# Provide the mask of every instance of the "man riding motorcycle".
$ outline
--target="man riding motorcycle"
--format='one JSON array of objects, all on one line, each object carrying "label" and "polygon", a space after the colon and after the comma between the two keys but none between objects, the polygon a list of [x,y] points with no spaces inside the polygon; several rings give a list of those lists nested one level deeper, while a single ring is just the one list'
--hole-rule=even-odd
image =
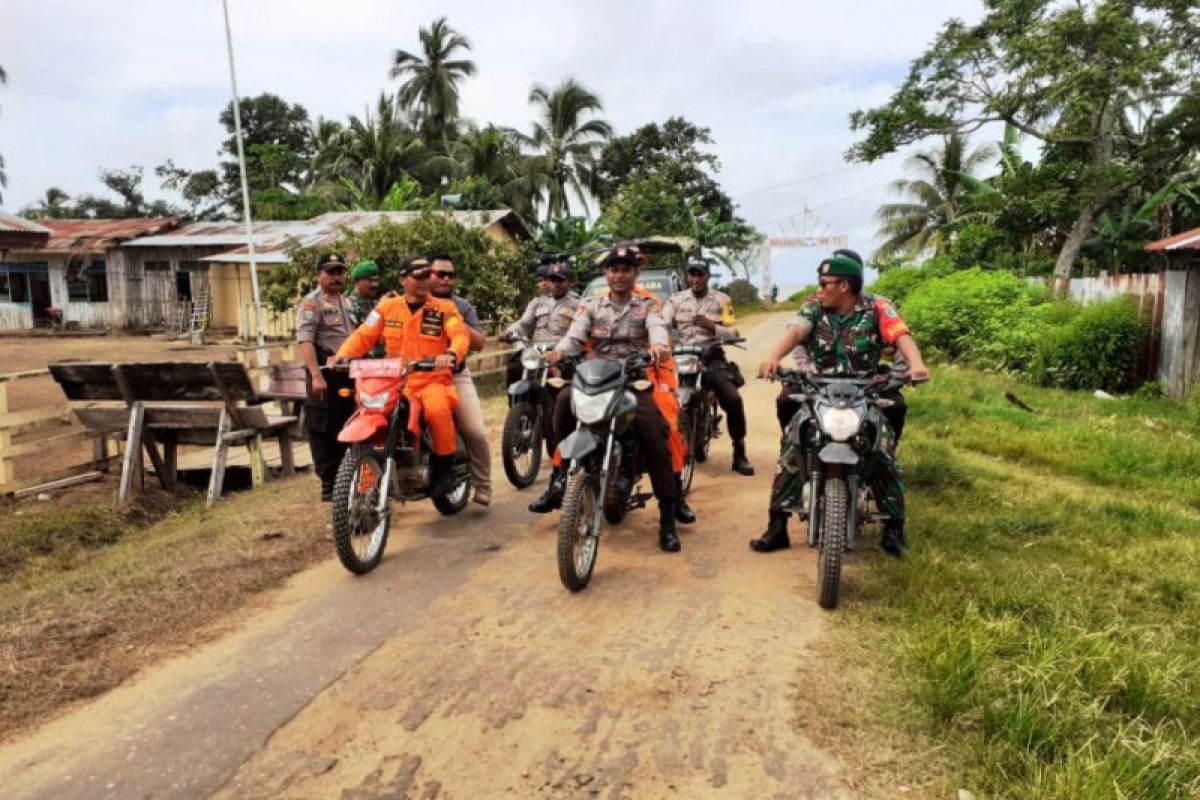
[{"label": "man riding motorcycle", "polygon": [[[672,295],[662,313],[668,327],[677,329],[680,343],[705,345],[737,337],[736,322],[731,299],[721,292],[709,289],[709,264],[702,260],[693,260],[686,265],[689,289]],[[746,417],[735,374],[736,367],[728,363],[723,349],[717,345],[710,351],[704,388],[710,388],[716,393],[719,405],[726,415],[733,446],[732,470],[744,476],[754,476],[754,470],[745,455]]]},{"label": "man riding motorcycle", "polygon": [[[815,299],[805,303],[768,360],[761,365],[758,376],[769,379],[779,371],[781,359],[803,343],[814,372],[824,375],[869,378],[877,376],[882,352],[888,346],[896,346],[906,361],[910,378],[927,381],[930,373],[912,336],[890,300],[862,291],[862,264],[847,255],[834,255],[819,265],[819,289]],[[795,477],[804,474],[801,448],[785,435],[772,491],[768,530],[749,544],[757,552],[770,552],[791,546],[787,530],[788,508],[799,507],[802,482]],[[881,547],[892,556],[902,557],[906,549],[904,530],[905,506],[903,475],[895,456],[895,432],[885,418],[884,453],[872,480],[875,500],[890,519],[886,523]]]},{"label": "man riding motorcycle", "polygon": [[[545,275],[539,279],[549,287],[548,293],[542,294],[530,301],[521,317],[510,326],[500,338],[507,343],[522,339],[535,343],[557,344],[568,330],[581,297],[571,289],[570,266],[565,262],[556,262],[545,266]],[[523,373],[518,352],[506,367],[509,385],[521,379]]]},{"label": "man riding motorcycle", "polygon": [[[631,353],[648,349],[652,364],[656,365],[670,356],[669,334],[653,302],[632,293],[639,272],[639,255],[635,246],[619,245],[609,250],[604,259],[604,271],[609,287],[608,295],[585,299],[577,308],[570,329],[548,357],[552,365],[565,356],[579,355],[590,344],[589,358],[623,361]],[[634,426],[660,510],[659,544],[665,552],[678,552],[682,547],[675,528],[679,491],[667,442],[667,425],[648,391],[637,392]],[[556,401],[554,419],[555,436],[560,440],[575,428],[576,422],[571,405],[571,392],[561,392]],[[566,478],[566,469],[565,465],[556,467],[544,505],[547,511],[560,505]]]},{"label": "man riding motorcycle", "polygon": [[386,347],[386,357],[413,361],[433,357],[438,370],[431,372],[415,372],[409,375],[404,391],[411,403],[420,408],[432,435],[431,476],[431,494],[448,494],[453,488],[451,470],[457,439],[453,413],[459,402],[453,383],[454,366],[465,361],[470,345],[468,328],[453,301],[433,297],[430,293],[430,262],[424,257],[410,257],[400,267],[404,295],[389,293],[367,317],[363,324],[345,341],[330,362],[332,364],[365,356],[382,336]]}]

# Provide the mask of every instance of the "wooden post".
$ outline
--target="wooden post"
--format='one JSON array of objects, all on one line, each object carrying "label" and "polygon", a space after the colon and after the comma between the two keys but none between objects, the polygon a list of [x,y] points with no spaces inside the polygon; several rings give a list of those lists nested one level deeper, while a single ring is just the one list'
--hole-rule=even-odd
[{"label": "wooden post", "polygon": [[[139,425],[139,433],[140,441],[150,458],[153,467],[164,489],[168,491],[174,491],[174,482],[169,478],[157,448],[155,436],[150,430],[142,430],[145,425]],[[113,369],[114,378],[127,404],[132,404],[134,395],[132,388],[120,365],[115,365]],[[138,453],[138,468],[144,473],[142,456]],[[139,476],[140,485],[144,488],[144,474]],[[144,403],[142,420],[144,421]]]},{"label": "wooden post", "polygon": [[[11,444],[11,431],[6,428],[0,428],[0,489],[6,490],[11,488],[15,480],[12,459],[5,454]],[[9,412],[7,394],[8,382],[0,382],[0,416]]]},{"label": "wooden post", "polygon": [[219,420],[215,446],[213,464],[211,472],[207,498],[207,506],[212,507],[219,498],[222,490],[227,457],[228,444],[226,437],[230,429],[230,418],[227,410],[222,409]]},{"label": "wooden post", "polygon": [[129,500],[134,488],[134,480],[138,477],[136,473],[141,471],[140,467],[141,439],[145,408],[142,402],[134,402],[131,407],[127,437],[118,497],[118,506],[124,506]]},{"label": "wooden post", "polygon": [[285,428],[280,431],[278,439],[280,451],[282,474],[287,475],[295,475],[295,466],[293,446],[291,432]]},{"label": "wooden post", "polygon": [[263,452],[263,442],[261,434],[255,434],[247,439],[252,481],[252,487],[257,489],[265,484],[266,467]]},{"label": "wooden post", "polygon": [[171,484],[169,488],[173,491],[177,485],[178,479],[178,431],[171,430],[163,433],[163,467],[164,477]]}]

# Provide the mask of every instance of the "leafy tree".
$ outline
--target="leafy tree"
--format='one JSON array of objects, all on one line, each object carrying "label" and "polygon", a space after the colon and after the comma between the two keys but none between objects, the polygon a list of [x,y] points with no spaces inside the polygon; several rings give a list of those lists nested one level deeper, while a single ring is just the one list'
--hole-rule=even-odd
[{"label": "leafy tree", "polygon": [[378,208],[395,185],[411,177],[429,158],[424,142],[405,118],[401,109],[393,98],[381,93],[373,113],[368,107],[363,117],[351,116],[346,127],[330,137],[317,159],[322,179],[339,187],[351,186],[359,194],[353,205],[364,208]]},{"label": "leafy tree", "polygon": [[171,158],[155,168],[155,174],[161,179],[161,188],[179,193],[189,205],[187,216],[194,220],[218,220],[224,218],[221,178],[216,170],[189,171],[177,166]]},{"label": "leafy tree", "polygon": [[70,217],[72,209],[69,205],[70,197],[65,191],[57,187],[49,187],[36,205],[27,207],[21,211],[23,216],[33,219],[61,219]]},{"label": "leafy tree", "polygon": [[420,128],[431,142],[445,143],[452,138],[458,118],[459,84],[464,78],[473,76],[476,71],[475,62],[459,56],[459,51],[468,51],[472,48],[469,40],[449,26],[444,16],[435,20],[430,27],[419,29],[420,54],[396,49],[389,77],[403,80],[396,97],[403,107],[416,111],[420,120]]},{"label": "leafy tree", "polygon": [[692,230],[694,222],[684,198],[666,176],[654,175],[628,181],[613,200],[606,205],[598,221],[598,225],[619,240],[656,236],[688,236]]},{"label": "leafy tree", "polygon": [[537,108],[538,117],[534,122],[531,135],[520,135],[521,143],[535,152],[525,162],[524,189],[543,189],[547,197],[547,220],[571,215],[568,192],[573,191],[586,212],[585,188],[593,168],[598,150],[612,133],[611,125],[604,119],[587,117],[603,112],[603,106],[598,96],[573,79],[567,79],[552,90],[542,85],[535,85],[531,90],[528,101]]},{"label": "leafy tree", "polygon": [[542,228],[537,242],[540,252],[551,255],[560,255],[579,256],[596,250],[600,247],[602,231],[598,226],[590,226],[586,218],[580,217],[554,219]]},{"label": "leafy tree", "polygon": [[939,149],[918,153],[907,160],[907,167],[915,178],[895,180],[891,185],[892,191],[905,197],[907,202],[889,203],[880,207],[876,215],[880,225],[879,236],[885,240],[877,252],[885,257],[901,254],[913,257],[929,251],[938,256],[948,251],[956,226],[972,217],[968,207],[973,188],[963,179],[972,177],[995,154],[992,147],[970,149],[967,137],[953,133],[945,137]]},{"label": "leafy tree", "polygon": [[[1098,215],[1150,170],[1175,163],[1195,152],[1200,106],[1200,76],[1195,67],[1195,51],[1200,39],[1200,19],[1191,0],[1082,0],[1069,4],[1053,0],[986,0],[984,19],[974,26],[952,18],[927,51],[913,61],[908,76],[886,105],[852,114],[851,127],[866,134],[847,154],[854,160],[872,161],[927,136],[972,131],[990,122],[1004,122],[1041,141],[1045,151],[1073,164],[1077,182],[1073,198],[1074,211],[1053,271],[1061,283],[1068,279]],[[1147,120],[1138,132],[1129,122],[1135,113]]]},{"label": "leafy tree", "polygon": [[[253,197],[256,192],[273,189],[297,192],[309,181],[308,171],[314,155],[313,132],[307,111],[301,104],[292,104],[273,94],[265,93],[256,97],[241,98],[240,106],[248,186]],[[219,164],[222,184],[222,193],[230,210],[240,217],[242,207],[240,177],[232,100],[221,113],[219,119],[229,135],[222,145],[221,153],[228,157]]]},{"label": "leafy tree", "polygon": [[459,201],[454,205],[458,210],[492,210],[506,207],[503,190],[487,178],[482,176],[472,176],[454,181],[447,188],[445,194],[459,196]]}]

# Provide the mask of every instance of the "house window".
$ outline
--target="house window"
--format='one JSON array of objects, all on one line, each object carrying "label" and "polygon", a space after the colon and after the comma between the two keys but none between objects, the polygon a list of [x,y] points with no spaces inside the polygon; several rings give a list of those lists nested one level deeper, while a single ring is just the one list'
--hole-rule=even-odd
[{"label": "house window", "polygon": [[86,274],[88,290],[88,301],[93,302],[108,302],[108,288],[105,262],[103,260],[93,261]]},{"label": "house window", "polygon": [[27,269],[10,269],[0,264],[0,302],[9,303],[30,303],[29,279]]},{"label": "house window", "polygon": [[143,267],[145,272],[169,272],[171,268],[169,261],[163,260],[151,260],[144,262]]},{"label": "house window", "polygon": [[68,301],[79,302],[108,302],[108,289],[106,271],[106,262],[102,259],[94,259],[85,267],[81,266],[81,260],[68,264],[66,271],[66,281],[68,297]]},{"label": "house window", "polygon": [[7,272],[0,271],[0,302],[10,302],[9,279]]}]

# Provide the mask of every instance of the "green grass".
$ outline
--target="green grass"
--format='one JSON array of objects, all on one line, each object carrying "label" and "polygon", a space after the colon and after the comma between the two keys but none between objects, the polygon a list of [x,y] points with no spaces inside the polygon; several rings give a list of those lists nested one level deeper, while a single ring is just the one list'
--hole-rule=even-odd
[{"label": "green grass", "polygon": [[[1104,401],[1082,394],[1039,389],[1014,379],[942,367],[932,383],[910,394],[909,424],[901,450],[909,484],[910,557],[902,563],[873,559],[850,588],[843,610],[847,636],[865,624],[885,643],[888,671],[918,733],[930,738],[955,772],[950,780],[988,798],[1187,798],[1200,796],[1200,463],[1196,413],[1185,405],[1154,398]],[[1023,412],[1004,398],[1010,389],[1038,412]]]}]

